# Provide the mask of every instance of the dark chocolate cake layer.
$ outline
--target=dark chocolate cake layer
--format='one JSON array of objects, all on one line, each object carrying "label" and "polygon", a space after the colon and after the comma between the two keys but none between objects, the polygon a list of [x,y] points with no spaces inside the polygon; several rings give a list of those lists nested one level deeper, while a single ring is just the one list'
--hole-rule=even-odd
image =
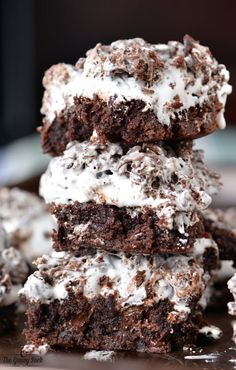
[{"label": "dark chocolate cake layer", "polygon": [[81,296],[76,297],[72,295],[62,304],[56,301],[48,305],[44,305],[39,303],[28,303],[27,315],[28,321],[27,328],[24,332],[28,343],[33,343],[36,347],[46,342],[49,343],[51,348],[78,349],[86,350],[90,349],[103,350],[125,350],[142,352],[165,353],[174,350],[182,349],[184,345],[192,344],[196,342],[199,330],[202,323],[202,318],[200,313],[193,311],[188,319],[182,323],[171,323],[166,320],[172,309],[171,305],[164,301],[151,307],[135,306],[126,309],[122,309],[117,306],[114,296],[110,296],[106,298],[96,298],[89,302]]},{"label": "dark chocolate cake layer", "polygon": [[51,208],[52,213],[56,216],[58,228],[53,232],[54,249],[58,251],[71,251],[82,252],[83,250],[96,249],[111,251],[120,251],[134,253],[152,254],[159,253],[187,253],[192,250],[195,240],[204,235],[204,227],[201,219],[199,219],[196,213],[192,215],[193,225],[188,227],[185,233],[181,234],[176,226],[171,231],[163,227],[155,212],[152,208],[147,207],[142,209],[127,207],[119,207],[91,202],[83,203],[76,202],[72,204],[52,205]]},{"label": "dark chocolate cake layer", "polygon": [[163,126],[158,120],[153,111],[144,109],[145,104],[139,100],[135,100],[114,105],[110,102],[106,103],[96,96],[93,100],[86,98],[74,98],[74,105],[67,109],[64,109],[53,121],[50,125],[45,124],[40,128],[42,148],[44,152],[55,156],[62,155],[68,143],[76,140],[80,142],[87,140],[96,132],[101,143],[110,142],[122,142],[128,146],[146,143],[153,143],[162,140],[171,140],[192,139],[210,134],[218,128],[217,117],[222,107],[218,100],[214,98],[200,108],[199,106],[193,107],[186,111],[182,120],[180,120],[176,117],[170,120],[170,124]]}]

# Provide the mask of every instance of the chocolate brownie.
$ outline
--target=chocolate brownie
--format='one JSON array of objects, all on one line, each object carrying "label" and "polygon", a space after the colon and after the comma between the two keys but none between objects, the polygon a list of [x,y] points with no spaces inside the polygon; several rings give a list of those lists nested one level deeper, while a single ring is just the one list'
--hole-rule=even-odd
[{"label": "chocolate brownie", "polygon": [[225,210],[217,209],[210,209],[204,210],[203,214],[204,222],[206,230],[210,232],[213,238],[216,242],[219,248],[220,256],[220,260],[226,260],[233,261],[235,268],[236,266],[236,208],[230,208]]},{"label": "chocolate brownie", "polygon": [[61,155],[67,144],[75,140],[80,141],[87,140],[95,134],[101,142],[121,142],[131,145],[154,142],[161,140],[168,140],[191,139],[211,133],[219,127],[225,128],[224,111],[227,96],[231,91],[231,87],[228,83],[229,74],[224,65],[219,64],[213,57],[208,48],[201,45],[189,36],[185,36],[183,43],[172,41],[167,44],[152,45],[139,38],[117,41],[108,46],[99,44],[87,52],[86,58],[80,58],[76,65],[60,64],[53,66],[46,72],[43,82],[45,90],[41,112],[44,114],[43,125],[40,129],[43,150],[53,155]]},{"label": "chocolate brownie", "polygon": [[74,202],[72,205],[68,204],[57,205],[53,204],[51,207],[52,212],[56,217],[58,227],[53,233],[54,249],[58,251],[68,251],[83,252],[83,249],[87,250],[98,249],[110,251],[120,251],[134,253],[154,254],[157,253],[187,253],[192,250],[195,240],[204,235],[204,227],[201,219],[194,212],[192,225],[187,227],[185,231],[181,233],[175,223],[171,230],[162,227],[156,214],[150,207],[141,210],[138,208],[120,207],[92,202],[84,203]]},{"label": "chocolate brownie", "polygon": [[29,265],[36,258],[40,256],[44,253],[51,253],[51,236],[52,230],[55,226],[52,216],[49,213],[48,208],[42,200],[37,196],[29,192],[21,190],[17,188],[7,189],[9,188],[0,188],[0,221],[5,229],[9,245],[13,246],[19,250]]},{"label": "chocolate brownie", "polygon": [[29,273],[29,270],[27,265],[19,251],[12,247],[8,247],[6,236],[4,229],[0,223],[0,332],[7,330],[14,326],[15,316],[15,310],[17,305],[18,299],[18,292],[22,287],[22,285],[25,281]]},{"label": "chocolate brownie", "polygon": [[183,345],[195,342],[202,324],[202,305],[209,280],[209,275],[193,257],[179,256],[163,258],[157,255],[152,257],[138,256],[128,256],[122,253],[116,255],[103,252],[98,252],[94,255],[76,257],[70,253],[60,252],[55,252],[50,256],[45,256],[37,261],[38,271],[29,277],[21,293],[28,305],[27,314],[28,319],[25,333],[28,345],[37,346],[48,345],[52,348],[59,348],[119,350],[133,350],[147,352],[163,353],[176,349],[181,349]]},{"label": "chocolate brownie", "polygon": [[202,221],[195,213],[194,218],[199,220],[182,234],[175,228],[171,230],[163,229],[158,226],[158,221],[152,210],[148,209],[143,213],[139,214],[132,209],[126,207],[120,208],[112,206],[98,205],[91,203],[80,204],[76,202],[73,206],[68,205],[56,206],[52,206],[52,211],[56,216],[58,228],[53,233],[53,248],[57,251],[69,251],[79,255],[90,252],[91,253],[97,250],[104,250],[112,252],[120,251],[135,254],[156,254],[163,255],[170,254],[172,255],[198,253],[204,251],[204,264],[206,269],[219,269],[218,256],[219,254],[218,247],[212,239],[210,234],[205,232],[203,226]]},{"label": "chocolate brownie", "polygon": [[71,143],[68,147],[63,156],[52,159],[46,172],[41,179],[40,192],[46,202],[51,204],[51,208],[57,219],[59,228],[54,233],[55,248],[58,250],[65,249],[77,250],[81,246],[111,250],[131,251],[144,253],[169,252],[183,252],[192,247],[194,240],[203,229],[197,212],[207,207],[211,201],[211,195],[217,192],[220,186],[219,177],[204,165],[202,151],[191,150],[191,143],[182,143],[172,147],[163,143],[149,145],[135,146],[127,151],[120,144],[110,144],[102,145],[96,142]]}]

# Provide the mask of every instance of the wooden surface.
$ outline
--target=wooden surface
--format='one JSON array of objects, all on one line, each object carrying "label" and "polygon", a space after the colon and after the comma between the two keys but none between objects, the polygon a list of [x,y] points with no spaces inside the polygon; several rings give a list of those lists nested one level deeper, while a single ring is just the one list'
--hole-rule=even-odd
[{"label": "wooden surface", "polygon": [[[94,360],[83,360],[83,353],[69,353],[57,352],[49,353],[43,357],[27,357],[21,358],[20,353],[21,349],[24,344],[24,338],[21,333],[23,325],[23,318],[19,319],[17,330],[0,337],[0,363],[4,368],[12,366],[27,366],[28,370],[31,367],[67,369],[94,370],[98,369],[137,370],[145,370],[170,369],[174,370],[185,369],[236,369],[236,347],[231,340],[232,329],[231,328],[231,318],[226,313],[210,312],[207,319],[213,324],[218,325],[224,332],[223,338],[216,343],[196,349],[196,354],[189,351],[184,353],[178,352],[162,355],[153,355],[129,353],[123,352],[115,354],[112,362],[98,362]],[[203,359],[198,359],[199,354],[201,356],[210,356]],[[193,356],[193,359],[187,359],[186,356]]]}]

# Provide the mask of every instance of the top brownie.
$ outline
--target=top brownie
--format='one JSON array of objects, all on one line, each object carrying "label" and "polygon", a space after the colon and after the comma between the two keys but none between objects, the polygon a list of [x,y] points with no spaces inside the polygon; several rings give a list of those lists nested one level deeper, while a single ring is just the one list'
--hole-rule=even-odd
[{"label": "top brownie", "polygon": [[61,63],[53,66],[47,71],[43,80],[45,90],[41,112],[44,116],[41,132],[42,144],[44,151],[56,155],[61,155],[69,141],[81,141],[88,140],[92,135],[98,136],[101,142],[122,142],[130,145],[166,140],[191,139],[208,134],[219,128],[225,128],[224,111],[227,96],[231,91],[231,87],[228,83],[229,74],[224,65],[218,63],[213,57],[209,49],[201,45],[189,36],[185,36],[183,42],[171,41],[166,44],[150,44],[140,38],[116,41],[109,45],[98,44],[92,49],[88,51],[85,58],[80,58],[75,66]]}]

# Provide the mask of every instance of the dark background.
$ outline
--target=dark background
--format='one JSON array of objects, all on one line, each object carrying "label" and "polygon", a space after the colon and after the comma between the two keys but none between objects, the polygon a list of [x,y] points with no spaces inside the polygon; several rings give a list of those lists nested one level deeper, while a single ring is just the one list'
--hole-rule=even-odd
[{"label": "dark background", "polygon": [[[40,123],[41,118],[39,113],[42,95],[41,82],[44,70],[54,63],[63,62],[75,63],[79,57],[98,42],[107,43],[122,38],[128,38],[140,36],[153,43],[166,42],[170,40],[182,40],[183,35],[187,33],[200,40],[202,44],[208,45],[216,58],[227,66],[231,73],[231,84],[235,85],[236,79],[235,17],[236,11],[236,0],[220,1],[164,0],[138,0],[132,1],[122,0],[118,1],[106,0],[88,1],[84,0],[0,0],[1,9],[1,33],[0,44],[1,52],[0,75],[0,97],[1,101],[0,110],[0,145],[5,144],[16,138],[32,133]],[[236,122],[236,93],[235,90],[228,100],[226,115],[227,121],[232,124]]]}]

